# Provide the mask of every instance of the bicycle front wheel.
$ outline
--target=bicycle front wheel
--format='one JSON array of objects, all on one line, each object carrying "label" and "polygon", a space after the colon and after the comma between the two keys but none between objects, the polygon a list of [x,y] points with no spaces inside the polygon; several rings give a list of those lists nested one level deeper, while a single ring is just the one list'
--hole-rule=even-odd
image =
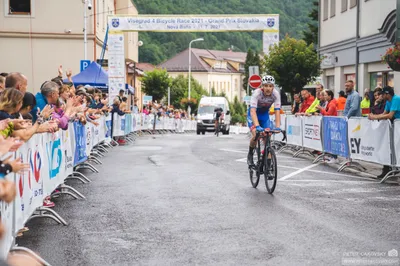
[{"label": "bicycle front wheel", "polygon": [[277,160],[275,152],[270,146],[266,150],[264,165],[264,175],[266,187],[269,194],[273,193],[276,187],[277,181]]},{"label": "bicycle front wheel", "polygon": [[[258,140],[256,148],[253,151],[253,160],[255,165],[253,166],[249,166],[249,170],[250,180],[253,187],[253,188],[257,188],[260,178],[260,173],[259,168],[261,156],[260,145],[260,141]],[[256,162],[255,160],[256,158]]]}]

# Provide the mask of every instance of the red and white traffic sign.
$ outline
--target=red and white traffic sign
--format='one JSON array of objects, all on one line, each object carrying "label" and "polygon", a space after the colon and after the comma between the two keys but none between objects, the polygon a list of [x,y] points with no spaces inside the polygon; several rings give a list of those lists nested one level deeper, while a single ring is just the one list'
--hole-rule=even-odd
[{"label": "red and white traffic sign", "polygon": [[252,75],[251,77],[250,75],[249,82],[249,86],[255,89],[261,86],[262,82],[262,80],[260,76],[258,75]]}]

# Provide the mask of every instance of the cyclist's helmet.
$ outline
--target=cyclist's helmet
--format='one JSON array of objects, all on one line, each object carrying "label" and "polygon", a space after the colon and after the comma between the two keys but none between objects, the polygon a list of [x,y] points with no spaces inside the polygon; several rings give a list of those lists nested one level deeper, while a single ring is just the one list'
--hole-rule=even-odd
[{"label": "cyclist's helmet", "polygon": [[267,75],[262,78],[262,82],[263,86],[265,84],[275,84],[275,80],[274,77],[270,76],[271,75]]}]

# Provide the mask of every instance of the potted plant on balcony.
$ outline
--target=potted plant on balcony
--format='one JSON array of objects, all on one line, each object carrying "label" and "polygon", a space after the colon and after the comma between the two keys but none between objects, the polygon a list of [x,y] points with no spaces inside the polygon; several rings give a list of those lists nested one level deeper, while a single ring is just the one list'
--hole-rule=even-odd
[{"label": "potted plant on balcony", "polygon": [[397,43],[395,46],[387,49],[385,54],[382,56],[382,60],[384,64],[385,63],[389,65],[389,69],[390,68],[395,71],[400,71],[400,43]]}]

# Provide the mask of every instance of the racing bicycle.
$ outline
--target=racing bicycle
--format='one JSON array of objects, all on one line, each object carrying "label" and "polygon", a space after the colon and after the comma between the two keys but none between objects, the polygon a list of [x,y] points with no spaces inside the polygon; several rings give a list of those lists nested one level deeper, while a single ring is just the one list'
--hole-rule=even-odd
[{"label": "racing bicycle", "polygon": [[250,180],[253,188],[257,188],[260,178],[262,174],[264,175],[265,183],[268,193],[271,194],[273,193],[276,187],[277,181],[277,158],[274,150],[271,146],[271,136],[274,134],[283,133],[285,139],[286,137],[285,131],[271,131],[270,129],[266,129],[265,132],[256,132],[256,148],[254,149],[253,158],[255,153],[257,159],[254,163],[254,165],[249,166],[249,170]]},{"label": "racing bicycle", "polygon": [[222,115],[218,118],[219,119],[215,118],[216,124],[215,129],[215,133],[217,137],[219,136],[219,132],[221,131],[220,121],[221,121],[223,116]]}]

